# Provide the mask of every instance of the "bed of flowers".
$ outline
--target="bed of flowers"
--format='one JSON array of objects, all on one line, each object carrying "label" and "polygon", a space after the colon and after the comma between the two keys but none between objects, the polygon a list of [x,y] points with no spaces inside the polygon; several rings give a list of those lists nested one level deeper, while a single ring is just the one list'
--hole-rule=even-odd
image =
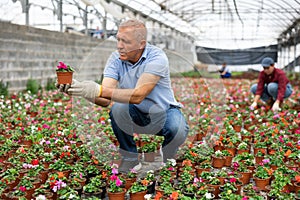
[{"label": "bed of flowers", "polygon": [[[112,132],[109,121],[109,109],[96,106],[81,98],[72,98],[56,91],[40,91],[37,95],[29,92],[20,92],[7,97],[1,97],[0,130],[0,191],[1,199],[102,199],[109,198],[108,193],[113,193],[119,191],[125,191],[127,197],[131,197],[130,192],[139,192],[147,188],[145,199],[252,199],[300,199],[300,175],[300,112],[293,106],[300,96],[298,85],[294,85],[294,93],[290,101],[286,101],[280,111],[275,113],[262,103],[258,109],[254,110],[249,107],[252,97],[248,90],[252,81],[244,79],[233,79],[229,80],[189,78],[174,78],[173,85],[176,98],[183,104],[183,111],[190,125],[190,132],[186,143],[182,145],[175,160],[170,160],[158,170],[149,172],[142,176],[135,176],[133,171],[129,174],[118,174],[118,166],[120,157],[117,149],[118,143]],[[135,139],[140,146],[142,142],[151,142],[157,144],[158,150],[162,140],[158,137],[136,135]],[[132,176],[135,181],[124,190],[126,182]]]}]

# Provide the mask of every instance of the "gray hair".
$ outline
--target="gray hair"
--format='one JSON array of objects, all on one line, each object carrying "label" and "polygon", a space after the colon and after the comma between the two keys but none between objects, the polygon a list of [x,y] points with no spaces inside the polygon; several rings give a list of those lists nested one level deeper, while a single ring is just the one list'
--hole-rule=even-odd
[{"label": "gray hair", "polygon": [[147,40],[147,29],[145,25],[145,23],[140,20],[136,19],[129,19],[120,23],[119,27],[132,27],[134,28],[134,32],[135,36],[136,37],[138,41],[145,40]]}]

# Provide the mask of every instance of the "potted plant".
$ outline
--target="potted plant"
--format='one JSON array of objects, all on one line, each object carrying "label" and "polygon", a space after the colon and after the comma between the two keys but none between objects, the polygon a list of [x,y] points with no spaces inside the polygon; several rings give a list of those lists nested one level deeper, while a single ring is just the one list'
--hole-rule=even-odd
[{"label": "potted plant", "polygon": [[144,196],[146,195],[147,191],[147,187],[146,182],[144,182],[140,180],[135,182],[134,182],[128,190],[128,192],[130,195],[130,199],[133,200],[144,200]]},{"label": "potted plant", "polygon": [[102,191],[101,186],[103,185],[102,181],[98,182],[97,181],[93,181],[93,178],[92,181],[83,186],[83,189],[82,194],[85,198],[89,198],[96,197],[101,198],[103,193],[103,189]]},{"label": "potted plant", "polygon": [[56,72],[57,74],[58,84],[71,84],[72,82],[72,77],[74,70],[70,65],[66,65],[65,63],[61,62],[60,61],[58,66],[57,64]]},{"label": "potted plant", "polygon": [[241,142],[237,147],[237,154],[245,153],[245,152],[249,153],[250,151],[250,149],[248,143],[244,142]]},{"label": "potted plant", "polygon": [[217,150],[211,157],[212,161],[212,166],[215,168],[222,168],[224,166],[225,162],[225,158],[223,152],[221,150]]},{"label": "potted plant", "polygon": [[132,169],[126,174],[122,174],[123,179],[124,177],[125,183],[125,187],[127,191],[136,180],[137,178],[137,172],[133,169]]},{"label": "potted plant", "polygon": [[224,184],[226,179],[228,176],[227,171],[229,170],[225,168],[225,167],[217,171],[216,176],[220,181],[222,186]]},{"label": "potted plant", "polygon": [[221,182],[220,181],[217,177],[211,176],[208,180],[207,185],[210,187],[214,188],[214,190],[213,194],[217,197],[219,195],[220,191]]},{"label": "potted plant", "polygon": [[148,170],[150,171],[147,171],[145,176],[141,178],[141,181],[145,183],[142,184],[147,185],[147,194],[151,194],[155,192],[156,176],[155,178],[154,171],[152,170]]},{"label": "potted plant", "polygon": [[253,175],[253,178],[257,187],[259,187],[260,190],[264,190],[266,189],[265,186],[269,185],[271,176],[272,174],[272,169],[268,168],[264,166],[259,165],[256,169]]},{"label": "potted plant", "polygon": [[114,166],[112,169],[111,175],[108,181],[107,188],[108,198],[111,200],[120,199],[125,200],[125,196],[126,190],[124,187],[124,181],[125,181],[118,172],[118,169]]},{"label": "potted plant", "polygon": [[81,199],[80,196],[77,191],[69,187],[66,187],[64,188],[58,192],[59,196],[59,199],[64,200],[68,200],[70,199],[75,200],[79,200]]},{"label": "potted plant", "polygon": [[197,176],[200,176],[201,175],[203,171],[209,172],[213,169],[212,168],[210,160],[210,157],[209,160],[206,160],[195,166]]},{"label": "potted plant", "polygon": [[141,150],[144,154],[144,160],[147,162],[153,162],[155,159],[155,152],[157,149],[157,142],[152,141],[151,143],[147,143],[142,146],[141,149]]}]

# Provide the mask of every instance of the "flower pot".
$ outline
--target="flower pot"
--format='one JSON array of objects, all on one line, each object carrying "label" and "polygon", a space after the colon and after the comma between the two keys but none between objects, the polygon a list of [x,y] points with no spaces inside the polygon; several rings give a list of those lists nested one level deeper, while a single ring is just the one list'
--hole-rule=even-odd
[{"label": "flower pot", "polygon": [[87,179],[85,178],[76,178],[75,176],[74,180],[78,182],[79,182],[82,187],[85,186]]},{"label": "flower pot", "polygon": [[225,147],[224,150],[226,150],[233,156],[235,156],[236,152],[236,148],[232,147],[231,148],[229,147]]},{"label": "flower pot", "polygon": [[244,185],[249,183],[250,182],[250,178],[251,178],[253,172],[252,171],[252,170],[247,171],[249,172],[238,172],[243,176],[239,179]]},{"label": "flower pot", "polygon": [[254,151],[254,155],[256,155],[259,151],[263,153],[264,154],[268,153],[267,152],[267,148],[260,148],[254,147],[253,150]]},{"label": "flower pot", "polygon": [[85,192],[83,190],[82,195],[83,198],[84,196],[84,199],[87,199],[95,197],[101,199],[102,197],[102,191],[103,193],[102,189],[100,189],[96,192],[91,193]]},{"label": "flower pot", "polygon": [[109,200],[125,200],[126,189],[124,187],[122,192],[115,192],[115,193],[107,191],[108,197]]},{"label": "flower pot", "polygon": [[216,185],[208,184],[206,185],[212,188],[214,188],[213,192],[211,193],[213,193],[215,197],[219,197],[218,196],[220,192],[220,186],[222,185]]},{"label": "flower pot", "polygon": [[225,156],[225,161],[224,166],[230,167],[232,162],[233,156]]},{"label": "flower pot", "polygon": [[153,181],[152,183],[147,186],[147,194],[152,194],[156,191],[155,190],[156,181]]},{"label": "flower pot", "polygon": [[126,178],[125,181],[125,188],[127,191],[136,180],[136,178]]},{"label": "flower pot", "polygon": [[130,193],[130,200],[144,200],[144,196],[146,195],[147,191],[146,189],[145,191],[143,191],[135,193]]},{"label": "flower pot", "polygon": [[261,190],[264,191],[266,190],[266,186],[270,184],[270,178],[262,179],[255,177],[253,179],[255,183],[256,187],[257,187]]},{"label": "flower pot", "polygon": [[72,80],[73,72],[56,72],[57,74],[57,78],[58,84],[71,84],[72,82]]},{"label": "flower pot", "polygon": [[236,153],[239,154],[246,153],[244,152],[249,153],[250,153],[250,149],[238,149]]},{"label": "flower pot", "polygon": [[262,162],[262,160],[266,157],[262,156],[255,156],[255,163],[258,164]]},{"label": "flower pot", "polygon": [[212,156],[212,166],[215,168],[222,168],[224,166],[225,162],[225,158],[223,157],[218,157]]},{"label": "flower pot", "polygon": [[144,153],[144,161],[147,162],[154,162],[155,160],[155,152],[146,152],[148,153]]},{"label": "flower pot", "polygon": [[243,125],[233,125],[233,129],[237,132],[241,132],[242,126]]},{"label": "flower pot", "polygon": [[209,168],[201,168],[201,166],[197,165],[195,166],[196,172],[196,174],[199,178],[201,174],[204,170],[205,171],[210,172],[212,170]]}]

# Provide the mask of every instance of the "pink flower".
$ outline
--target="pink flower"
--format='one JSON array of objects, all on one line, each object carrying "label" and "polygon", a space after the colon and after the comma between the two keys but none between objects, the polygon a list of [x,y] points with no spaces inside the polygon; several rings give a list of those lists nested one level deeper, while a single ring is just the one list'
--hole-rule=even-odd
[{"label": "pink flower", "polygon": [[42,128],[43,127],[45,129],[50,129],[50,126],[46,124],[43,124]]},{"label": "pink flower", "polygon": [[110,180],[117,180],[118,178],[114,173],[110,178]]},{"label": "pink flower", "polygon": [[243,200],[248,200],[248,196],[247,198],[246,196],[241,199]]},{"label": "pink flower", "polygon": [[122,182],[118,177],[116,181],[116,186],[118,186],[118,187],[122,185]]},{"label": "pink flower", "polygon": [[196,183],[200,181],[197,177],[195,177],[193,182]]},{"label": "pink flower", "polygon": [[19,189],[20,191],[25,192],[26,191],[26,187],[22,186],[20,186]]},{"label": "pink flower", "polygon": [[279,140],[282,144],[284,142],[283,137],[284,136],[279,136]]},{"label": "pink flower", "polygon": [[239,166],[239,163],[237,162],[233,162],[233,164],[232,165],[235,170],[237,170]]},{"label": "pink flower", "polygon": [[118,174],[118,169],[116,168],[114,168],[113,167],[112,172],[114,175],[117,174]]},{"label": "pink flower", "polygon": [[67,67],[63,62],[59,62],[59,65],[56,67],[59,69],[67,69]]},{"label": "pink flower", "polygon": [[270,159],[264,159],[262,160],[263,164],[266,164],[270,162]]},{"label": "pink flower", "polygon": [[174,171],[174,168],[173,167],[169,167],[168,170],[170,171]]},{"label": "pink flower", "polygon": [[236,178],[232,177],[234,178],[230,178],[230,183],[235,183],[236,182]]}]

